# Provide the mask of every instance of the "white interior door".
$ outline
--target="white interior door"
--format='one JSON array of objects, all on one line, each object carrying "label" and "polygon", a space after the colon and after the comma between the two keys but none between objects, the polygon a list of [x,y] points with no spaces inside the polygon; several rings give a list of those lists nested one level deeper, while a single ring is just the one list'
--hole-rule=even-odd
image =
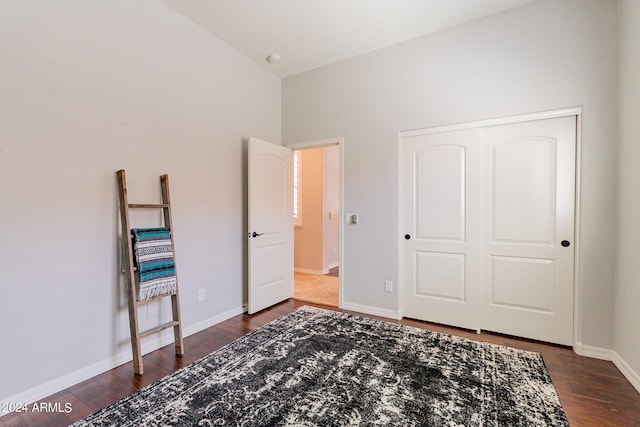
[{"label": "white interior door", "polygon": [[491,127],[483,129],[483,139],[486,170],[484,177],[484,210],[485,214],[483,255],[485,263],[484,329],[568,345],[573,345],[573,305],[575,170],[576,117],[565,117]]},{"label": "white interior door", "polygon": [[248,310],[250,314],[292,297],[293,292],[293,208],[292,151],[288,148],[251,137],[249,141],[248,154],[248,227],[249,235],[248,262],[249,266],[248,281]]},{"label": "white interior door", "polygon": [[403,222],[401,229],[404,250],[403,269],[406,284],[403,288],[403,312],[405,316],[472,329],[480,329],[480,270],[479,235],[477,231],[480,226],[480,146],[478,142],[481,135],[479,128],[460,131],[418,135],[402,139],[401,158]]},{"label": "white interior door", "polygon": [[404,316],[473,329],[482,329],[568,345],[573,344],[573,297],[576,116],[569,116],[521,123],[443,132],[411,132],[401,137],[401,233],[408,235],[401,245],[402,281],[402,308]]}]

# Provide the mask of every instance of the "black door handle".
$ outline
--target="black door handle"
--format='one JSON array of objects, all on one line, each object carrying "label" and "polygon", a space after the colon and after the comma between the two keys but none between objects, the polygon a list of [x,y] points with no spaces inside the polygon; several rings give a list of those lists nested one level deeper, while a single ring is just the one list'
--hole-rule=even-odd
[{"label": "black door handle", "polygon": [[570,246],[570,242],[568,240],[564,240],[561,242],[561,246],[566,247]]},{"label": "black door handle", "polygon": [[251,236],[255,238],[264,234],[265,233],[258,233],[254,231]]},{"label": "black door handle", "polygon": [[408,234],[405,234],[404,237],[407,241],[408,240],[412,237]]}]

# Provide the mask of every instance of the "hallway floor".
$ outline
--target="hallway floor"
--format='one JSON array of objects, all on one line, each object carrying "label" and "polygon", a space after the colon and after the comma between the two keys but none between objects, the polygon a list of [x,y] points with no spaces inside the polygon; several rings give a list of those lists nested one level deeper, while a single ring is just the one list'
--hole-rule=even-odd
[{"label": "hallway floor", "polygon": [[314,303],[329,306],[338,307],[338,288],[339,278],[335,276],[310,274],[306,273],[294,272],[294,299],[300,301]]}]

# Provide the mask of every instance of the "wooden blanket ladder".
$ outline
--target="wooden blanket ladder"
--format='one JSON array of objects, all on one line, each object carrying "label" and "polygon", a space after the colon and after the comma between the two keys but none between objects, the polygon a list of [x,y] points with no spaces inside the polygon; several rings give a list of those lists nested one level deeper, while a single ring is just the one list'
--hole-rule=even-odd
[{"label": "wooden blanket ladder", "polygon": [[[136,290],[136,268],[133,261],[133,250],[131,242],[131,228],[129,218],[129,209],[163,209],[164,226],[169,229],[175,258],[175,249],[171,213],[171,209],[168,174],[160,176],[160,180],[162,195],[162,204],[133,204],[128,202],[125,170],[118,170],[117,175],[122,233],[122,243],[127,297],[134,371],[138,376],[144,373],[141,348],[141,339],[169,328],[173,328],[176,355],[183,355],[184,351],[177,283],[176,284],[175,293],[169,293],[145,300],[139,300]],[[166,297],[171,297],[172,315],[172,321],[160,325],[145,331],[139,331],[138,312],[137,308]],[[177,281],[177,269],[176,271],[176,283]]]}]

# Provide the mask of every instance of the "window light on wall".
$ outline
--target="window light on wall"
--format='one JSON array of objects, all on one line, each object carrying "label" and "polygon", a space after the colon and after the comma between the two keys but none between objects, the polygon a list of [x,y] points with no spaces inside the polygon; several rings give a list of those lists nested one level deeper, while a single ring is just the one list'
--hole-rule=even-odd
[{"label": "window light on wall", "polygon": [[294,149],[293,154],[293,210],[294,226],[302,226],[302,152]]}]

